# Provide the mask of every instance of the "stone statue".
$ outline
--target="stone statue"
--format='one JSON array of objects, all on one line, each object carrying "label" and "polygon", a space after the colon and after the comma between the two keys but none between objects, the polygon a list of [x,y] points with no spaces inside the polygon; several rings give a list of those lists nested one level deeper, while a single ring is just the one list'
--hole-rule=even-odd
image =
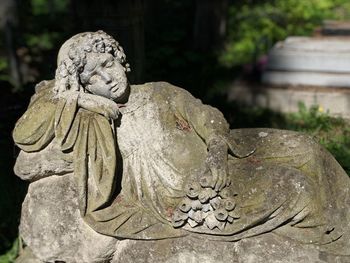
[{"label": "stone statue", "polygon": [[[66,246],[65,253],[73,246],[78,255],[78,249],[72,244],[78,240],[81,244],[93,240],[84,248],[90,253],[97,244],[115,243],[122,239],[159,241],[163,239],[180,238],[175,240],[200,239],[206,242],[235,241],[272,234],[302,244],[306,244],[323,253],[346,257],[350,255],[350,179],[331,155],[310,137],[294,132],[269,129],[251,129],[231,130],[223,115],[216,109],[201,102],[186,91],[165,82],[157,82],[140,85],[128,85],[127,73],[130,69],[122,47],[113,38],[102,31],[78,34],[65,42],[59,51],[57,68],[55,80],[40,82],[27,110],[17,123],[13,132],[14,141],[21,150],[14,169],[18,176],[31,182],[26,200],[23,205],[20,232],[22,239],[42,261],[98,262],[96,254],[94,259],[74,259],[53,253],[52,243],[57,247]],[[51,205],[47,205],[53,196],[58,196]],[[48,242],[47,235],[57,235]],[[116,251],[109,247],[109,256]],[[45,246],[50,247],[50,251],[42,251]],[[104,242],[95,241],[97,237]]]}]

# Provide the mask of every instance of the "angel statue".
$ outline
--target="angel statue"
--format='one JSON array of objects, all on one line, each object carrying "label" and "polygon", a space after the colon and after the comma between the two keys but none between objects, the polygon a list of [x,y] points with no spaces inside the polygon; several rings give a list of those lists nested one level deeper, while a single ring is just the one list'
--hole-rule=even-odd
[{"label": "angel statue", "polygon": [[294,132],[269,129],[245,129],[231,130],[222,113],[215,108],[204,104],[185,90],[165,82],[153,82],[140,85],[129,85],[127,77],[130,68],[123,50],[117,41],[103,31],[79,33],[64,43],[59,52],[55,79],[39,83],[26,111],[16,124],[12,138],[21,150],[15,166],[15,173],[23,179],[36,182],[51,176],[68,176],[74,180],[80,216],[91,229],[98,233],[118,239],[155,240],[189,236],[220,241],[235,241],[272,232],[303,243],[313,244],[321,250],[341,255],[349,255],[350,235],[350,179],[332,156],[309,136]]}]

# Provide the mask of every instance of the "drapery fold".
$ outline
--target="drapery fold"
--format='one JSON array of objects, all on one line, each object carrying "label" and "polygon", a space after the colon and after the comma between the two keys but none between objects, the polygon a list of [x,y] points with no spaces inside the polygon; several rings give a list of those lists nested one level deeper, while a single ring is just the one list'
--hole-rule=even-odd
[{"label": "drapery fold", "polygon": [[[171,88],[163,84],[152,83],[131,88],[129,103],[135,106],[122,113],[123,118],[116,134],[108,119],[101,115],[78,107],[77,98],[72,97],[68,100],[55,98],[48,85],[45,91],[39,91],[34,97],[27,111],[18,122],[13,133],[16,144],[23,150],[29,152],[39,151],[49,145],[52,140],[60,145],[62,151],[73,154],[74,174],[77,184],[79,209],[86,223],[99,233],[120,238],[145,239],[158,239],[184,236],[190,234],[217,240],[234,241],[271,231],[303,242],[316,244],[344,254],[350,239],[349,223],[350,215],[348,208],[350,202],[349,181],[348,177],[331,155],[309,137],[291,132],[266,129],[234,130],[225,138],[234,156],[228,155],[229,175],[234,183],[230,186],[235,197],[240,218],[231,224],[227,224],[224,230],[196,228],[174,228],[169,220],[180,196],[186,194],[182,183],[192,176],[192,166],[206,157],[206,149],[199,151],[205,137],[210,139],[215,123],[220,123],[216,114],[184,95],[188,99],[178,99],[174,94],[179,93],[179,89]],[[123,175],[122,190],[115,199],[114,182],[122,180],[116,176],[116,135],[119,136],[118,142],[123,160]],[[177,168],[182,168],[188,160],[189,168],[183,173]],[[188,114],[178,113],[184,108],[183,104],[188,105]],[[241,159],[236,157],[249,155],[256,147],[257,150],[250,157]],[[209,132],[196,130],[197,127],[209,127]],[[190,112],[191,106],[201,109]],[[189,158],[183,158],[185,152]]]},{"label": "drapery fold", "polygon": [[114,187],[116,180],[116,149],[115,136],[110,123],[105,117],[97,113],[91,112],[78,107],[78,94],[65,98],[55,98],[50,90],[47,90],[53,86],[49,85],[35,94],[27,111],[16,124],[13,134],[14,141],[23,151],[30,152],[36,152],[45,148],[54,138],[60,146],[63,152],[68,152],[73,151],[74,161],[74,173],[77,184],[79,203],[79,208],[82,216],[95,211],[109,203],[114,191]]}]

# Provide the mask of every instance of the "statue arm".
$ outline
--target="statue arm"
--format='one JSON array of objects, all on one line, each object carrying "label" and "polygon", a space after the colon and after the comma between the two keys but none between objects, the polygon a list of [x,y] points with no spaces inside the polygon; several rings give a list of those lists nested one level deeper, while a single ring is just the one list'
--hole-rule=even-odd
[{"label": "statue arm", "polygon": [[34,181],[53,175],[67,174],[68,173],[73,172],[73,166],[72,153],[64,153],[52,142],[48,147],[38,152],[30,152],[20,151],[15,163],[14,170],[15,174],[23,180]]},{"label": "statue arm", "polygon": [[119,111],[118,105],[113,100],[105,98],[101,96],[96,95],[77,91],[64,91],[66,92],[62,93],[61,97],[67,100],[71,98],[77,98],[77,102],[79,107],[84,109],[104,116],[108,119],[115,119],[118,117]]},{"label": "statue arm", "polygon": [[217,109],[209,105],[203,104],[200,100],[195,98],[188,92],[182,89],[177,88],[180,90],[175,91],[175,104],[177,109],[185,120],[190,123],[193,128],[196,132],[205,142],[208,146],[212,139],[220,137],[227,138],[230,131],[229,125],[221,112]]},{"label": "statue arm", "polygon": [[57,112],[57,104],[58,100],[54,98],[52,91],[52,82],[41,82],[36,87],[36,92],[31,99],[28,109],[26,111],[17,122],[12,134],[14,142],[21,150],[17,158],[14,170],[15,174],[24,180],[34,181],[54,174],[60,174],[72,172],[72,163],[70,154],[62,152],[55,139],[55,116]]},{"label": "statue arm", "polygon": [[230,130],[229,125],[221,112],[217,109],[208,105],[203,104],[199,99],[194,98],[191,94],[184,90],[180,89],[179,91],[176,91],[175,101],[178,109],[183,118],[190,123],[191,126],[206,144],[208,149],[207,164],[213,176],[212,187],[216,190],[220,190],[230,183],[227,173],[227,166],[228,150],[227,139]]},{"label": "statue arm", "polygon": [[23,179],[32,181],[54,174],[63,174],[73,171],[71,153],[62,153],[70,150],[68,136],[71,130],[77,128],[73,124],[76,117],[77,107],[105,116],[108,119],[116,119],[119,113],[117,104],[111,100],[98,96],[81,92],[71,91],[64,92],[60,97],[55,97],[52,91],[52,82],[37,84],[37,92],[32,98],[29,107],[23,115],[17,122],[13,131],[13,139],[17,146],[22,150],[17,159],[15,167],[15,173]]}]

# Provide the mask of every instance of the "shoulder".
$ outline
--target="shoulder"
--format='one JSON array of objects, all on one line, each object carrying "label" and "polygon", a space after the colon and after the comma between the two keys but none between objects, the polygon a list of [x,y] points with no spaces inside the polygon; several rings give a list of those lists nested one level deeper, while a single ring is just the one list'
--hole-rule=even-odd
[{"label": "shoulder", "polygon": [[53,80],[46,80],[39,82],[35,87],[35,93],[31,98],[30,102],[29,107],[33,104],[39,100],[54,100],[54,94],[53,90],[55,83],[55,81]]},{"label": "shoulder", "polygon": [[36,83],[35,89],[35,93],[39,93],[47,91],[53,88],[55,81],[56,80],[44,80],[42,81],[37,84]]},{"label": "shoulder", "polygon": [[152,92],[160,94],[171,94],[186,93],[190,96],[190,93],[184,89],[165,81],[161,81],[157,82],[148,82],[143,84],[133,85],[131,86],[132,92]]}]

